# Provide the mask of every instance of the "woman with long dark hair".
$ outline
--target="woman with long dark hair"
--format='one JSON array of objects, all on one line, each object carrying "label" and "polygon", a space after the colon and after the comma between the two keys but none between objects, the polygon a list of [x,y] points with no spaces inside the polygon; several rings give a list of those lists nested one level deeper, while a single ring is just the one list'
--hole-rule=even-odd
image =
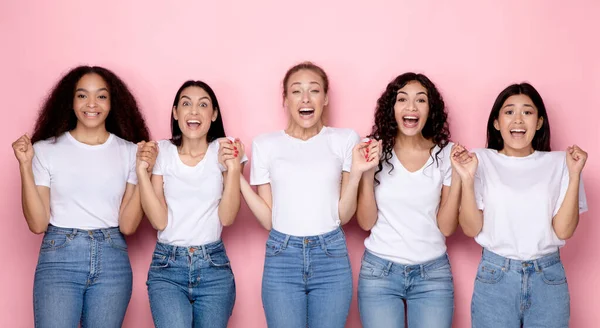
[{"label": "woman with long dark hair", "polygon": [[[143,215],[137,186],[136,167],[136,143],[149,139],[149,133],[135,99],[123,81],[112,72],[102,67],[79,66],[67,73],[54,87],[41,110],[31,140],[26,134],[13,143],[13,148],[20,165],[23,212],[30,230],[36,234],[44,233],[34,283],[34,311],[36,327],[76,327],[80,324],[84,327],[121,327],[132,291],[132,273],[124,237],[135,232]],[[151,156],[142,158],[150,169],[154,164]],[[152,148],[140,146],[145,154],[152,154]]]}]

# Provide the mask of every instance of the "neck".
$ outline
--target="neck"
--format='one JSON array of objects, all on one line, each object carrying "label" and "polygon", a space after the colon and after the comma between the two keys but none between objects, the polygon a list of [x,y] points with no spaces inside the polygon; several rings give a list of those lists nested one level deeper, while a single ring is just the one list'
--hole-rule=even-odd
[{"label": "neck", "polygon": [[533,147],[530,145],[527,147],[520,149],[516,149],[508,147],[505,145],[503,149],[499,151],[499,153],[512,157],[525,157],[531,155],[534,151]]},{"label": "neck", "polygon": [[285,129],[286,134],[295,138],[303,140],[307,140],[317,135],[321,131],[324,126],[320,120],[318,123],[308,128],[301,127],[293,122],[290,122],[286,130]]},{"label": "neck", "polygon": [[419,133],[418,135],[412,136],[407,136],[399,132],[396,137],[395,144],[397,146],[404,149],[430,149],[432,145],[431,141],[423,137],[423,135]]},{"label": "neck", "polygon": [[78,123],[75,129],[69,132],[76,140],[82,143],[90,145],[96,145],[103,144],[108,138],[110,134],[106,129],[104,124],[94,128],[89,128],[79,123]]},{"label": "neck", "polygon": [[188,154],[193,157],[204,154],[206,153],[208,146],[208,142],[206,136],[200,138],[196,138],[192,139],[182,136],[182,143],[180,147],[178,147],[178,152],[181,154]]}]

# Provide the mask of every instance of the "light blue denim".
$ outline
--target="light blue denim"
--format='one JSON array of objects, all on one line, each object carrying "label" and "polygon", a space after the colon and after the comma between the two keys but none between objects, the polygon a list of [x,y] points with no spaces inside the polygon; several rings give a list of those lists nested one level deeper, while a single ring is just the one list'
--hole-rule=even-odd
[{"label": "light blue denim", "polygon": [[358,299],[359,311],[363,327],[368,328],[388,327],[393,328],[404,328],[406,319],[409,328],[451,328],[454,309],[454,294],[453,279],[450,264],[446,254],[436,259],[417,265],[404,265],[383,259],[366,250],[363,257],[359,276],[358,289]]},{"label": "light blue denim", "polygon": [[570,315],[570,300],[565,271],[558,252],[530,261],[511,260],[484,249],[481,261],[478,268],[471,305],[472,315],[472,328],[498,327],[507,328],[559,328],[568,327]]},{"label": "light blue denim", "polygon": [[340,227],[332,232],[317,236],[301,237],[286,235],[275,230],[271,230],[266,246],[266,254],[262,284],[262,299],[268,327],[273,328],[343,328],[346,322],[352,297],[352,277],[344,233]]},{"label": "light blue denim", "polygon": [[205,245],[182,247],[157,242],[148,274],[147,285],[153,319],[157,328],[198,328],[202,327],[211,328],[226,328],[234,307],[236,292],[234,277],[223,243],[219,241]]},{"label": "light blue denim", "polygon": [[34,305],[35,327],[42,328],[77,328],[80,323],[82,328],[90,328],[94,327],[113,328],[121,327],[132,292],[132,273],[125,240],[118,228],[87,230],[60,228],[50,225],[47,230],[43,239],[34,281]]}]

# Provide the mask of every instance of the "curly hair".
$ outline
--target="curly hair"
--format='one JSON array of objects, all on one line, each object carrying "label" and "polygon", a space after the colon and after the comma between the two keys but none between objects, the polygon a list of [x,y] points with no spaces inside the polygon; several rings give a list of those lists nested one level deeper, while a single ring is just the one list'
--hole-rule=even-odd
[{"label": "curly hair", "polygon": [[[434,145],[430,150],[430,154],[437,164],[439,160],[438,156],[442,150],[449,142],[450,136],[449,126],[447,120],[447,113],[444,101],[440,93],[434,84],[429,78],[422,74],[409,72],[398,76],[388,84],[386,89],[378,99],[375,114],[375,120],[371,134],[367,137],[382,140],[382,157],[379,163],[376,175],[383,170],[383,161],[392,167],[388,173],[391,173],[394,168],[390,161],[399,129],[395,116],[395,112],[394,107],[398,91],[410,82],[415,81],[419,83],[427,90],[427,94],[429,106],[429,113],[424,127],[421,132],[424,138],[432,141]],[[440,148],[435,154],[431,154],[436,145]],[[375,183],[380,183],[377,178]]]},{"label": "curly hair", "polygon": [[94,66],[78,66],[63,76],[50,92],[39,112],[31,140],[34,143],[41,140],[58,137],[64,133],[73,130],[77,124],[77,118],[74,111],[73,104],[76,86],[80,79],[86,74],[97,74],[104,80],[107,85],[110,95],[110,104],[111,108],[105,122],[105,126],[107,131],[125,140],[136,143],[140,141],[150,140],[150,135],[143,116],[134,97],[124,82],[115,74],[111,71],[102,67]]},{"label": "curly hair", "polygon": [[541,151],[551,151],[550,141],[551,139],[551,134],[548,114],[542,98],[538,91],[530,83],[524,83],[508,85],[497,97],[493,105],[488,119],[487,128],[487,148],[494,149],[500,152],[504,147],[504,141],[499,130],[494,127],[494,123],[498,118],[502,107],[507,99],[514,95],[524,95],[530,98],[537,109],[539,118],[543,118],[542,127],[536,131],[532,141],[532,146],[534,150]]},{"label": "curly hair", "polygon": [[[218,112],[216,120],[212,122],[207,133],[207,141],[209,142],[226,136],[220,108],[216,95],[212,88],[207,83],[200,81],[189,80],[184,82],[177,92],[174,99],[172,108],[177,108],[183,90],[189,87],[197,87],[203,89],[209,96],[213,106],[213,110]],[[178,147],[182,145],[182,132],[172,110],[171,111],[171,132],[172,136],[170,140],[172,144]]]}]

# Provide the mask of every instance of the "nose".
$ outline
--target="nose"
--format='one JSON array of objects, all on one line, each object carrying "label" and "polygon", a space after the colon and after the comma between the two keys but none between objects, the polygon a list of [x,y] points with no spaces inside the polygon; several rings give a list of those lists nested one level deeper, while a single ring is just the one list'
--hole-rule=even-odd
[{"label": "nose", "polygon": [[410,111],[416,111],[417,109],[417,107],[416,107],[414,102],[410,101],[408,103],[407,109]]},{"label": "nose", "polygon": [[522,113],[518,112],[517,112],[515,116],[515,123],[523,123],[523,117]]},{"label": "nose", "polygon": [[304,103],[308,103],[310,101],[309,97],[309,93],[307,92],[303,92],[302,95],[302,102]]},{"label": "nose", "polygon": [[94,97],[88,97],[87,107],[88,106],[90,108],[94,108],[96,107],[96,103]]}]

